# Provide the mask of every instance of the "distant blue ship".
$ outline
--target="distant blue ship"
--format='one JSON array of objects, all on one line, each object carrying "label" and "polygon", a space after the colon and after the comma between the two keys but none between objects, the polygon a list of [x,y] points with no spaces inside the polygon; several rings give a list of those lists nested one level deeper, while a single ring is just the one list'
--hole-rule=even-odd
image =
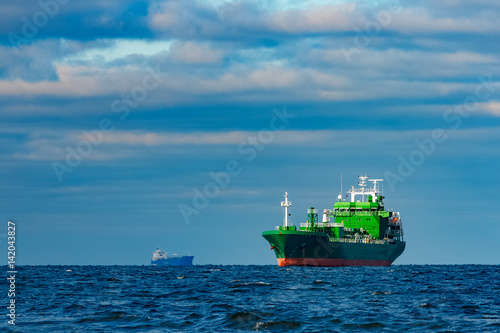
[{"label": "distant blue ship", "polygon": [[151,265],[170,266],[189,266],[193,265],[192,263],[194,256],[182,256],[175,254],[167,257],[167,253],[158,248],[153,254],[153,257],[151,261]]}]

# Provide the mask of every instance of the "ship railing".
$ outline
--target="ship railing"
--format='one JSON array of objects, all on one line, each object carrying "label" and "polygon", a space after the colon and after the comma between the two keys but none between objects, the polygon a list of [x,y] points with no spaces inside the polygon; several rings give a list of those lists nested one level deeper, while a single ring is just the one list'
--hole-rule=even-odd
[{"label": "ship railing", "polygon": [[[314,224],[314,227],[319,227],[317,228],[326,227],[344,227],[344,224],[342,223],[327,223],[319,222]],[[309,223],[300,223],[300,227],[305,228],[310,228],[312,225]]]},{"label": "ship railing", "polygon": [[335,212],[336,217],[337,216],[365,216],[380,215],[378,211],[355,211],[351,212],[347,211],[339,211]]},{"label": "ship railing", "polygon": [[350,239],[352,238],[341,238],[335,239],[336,238],[330,240],[334,242],[337,241],[337,242],[352,243],[359,243],[378,244],[385,244],[388,242],[385,240],[380,240],[364,238]]},{"label": "ship railing", "polygon": [[296,229],[297,228],[293,225],[287,227],[283,226],[275,226],[275,230],[279,230],[283,231],[286,230],[291,231],[295,231]]}]

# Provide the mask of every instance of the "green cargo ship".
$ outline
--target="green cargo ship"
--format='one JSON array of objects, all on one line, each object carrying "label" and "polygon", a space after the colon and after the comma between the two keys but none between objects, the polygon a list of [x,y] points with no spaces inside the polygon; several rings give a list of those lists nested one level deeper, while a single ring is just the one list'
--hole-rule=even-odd
[{"label": "green cargo ship", "polygon": [[[262,236],[269,242],[276,256],[279,266],[389,266],[403,253],[406,244],[403,238],[403,230],[399,212],[384,210],[384,197],[379,188],[379,184],[383,179],[370,179],[366,176],[359,176],[360,181],[358,190],[353,187],[347,192],[349,201],[343,199],[340,194],[332,210],[324,209],[322,221],[319,223],[317,210],[312,207],[307,210],[308,219],[306,223],[301,223],[299,229],[290,223],[288,209],[292,203],[288,199],[288,193],[285,192],[285,200],[281,204],[285,211],[284,226],[276,226],[275,230],[263,232]],[[367,181],[373,182],[373,187],[367,188]]]}]

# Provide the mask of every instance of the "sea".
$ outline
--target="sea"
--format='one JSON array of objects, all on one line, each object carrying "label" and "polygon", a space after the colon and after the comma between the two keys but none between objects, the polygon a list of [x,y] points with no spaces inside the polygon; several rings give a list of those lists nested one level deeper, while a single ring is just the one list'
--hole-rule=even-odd
[{"label": "sea", "polygon": [[[388,267],[343,267],[333,268],[301,267],[279,267],[275,265],[236,265],[232,266],[197,265],[188,267],[128,266],[17,266],[15,286],[15,326],[8,323],[8,283],[3,283],[4,289],[3,317],[0,324],[0,332],[245,332],[249,331],[296,332],[500,332],[500,265],[395,265]],[[7,269],[4,265],[4,276],[8,277]]]}]

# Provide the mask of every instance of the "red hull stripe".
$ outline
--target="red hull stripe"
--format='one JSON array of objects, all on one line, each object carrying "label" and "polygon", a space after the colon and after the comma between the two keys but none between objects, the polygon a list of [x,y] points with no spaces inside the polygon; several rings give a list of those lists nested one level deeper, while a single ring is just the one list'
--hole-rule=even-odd
[{"label": "red hull stripe", "polygon": [[320,266],[324,267],[327,266],[331,267],[346,266],[390,266],[392,262],[383,260],[367,260],[345,259],[327,259],[305,258],[277,258],[278,264],[280,266]]}]

